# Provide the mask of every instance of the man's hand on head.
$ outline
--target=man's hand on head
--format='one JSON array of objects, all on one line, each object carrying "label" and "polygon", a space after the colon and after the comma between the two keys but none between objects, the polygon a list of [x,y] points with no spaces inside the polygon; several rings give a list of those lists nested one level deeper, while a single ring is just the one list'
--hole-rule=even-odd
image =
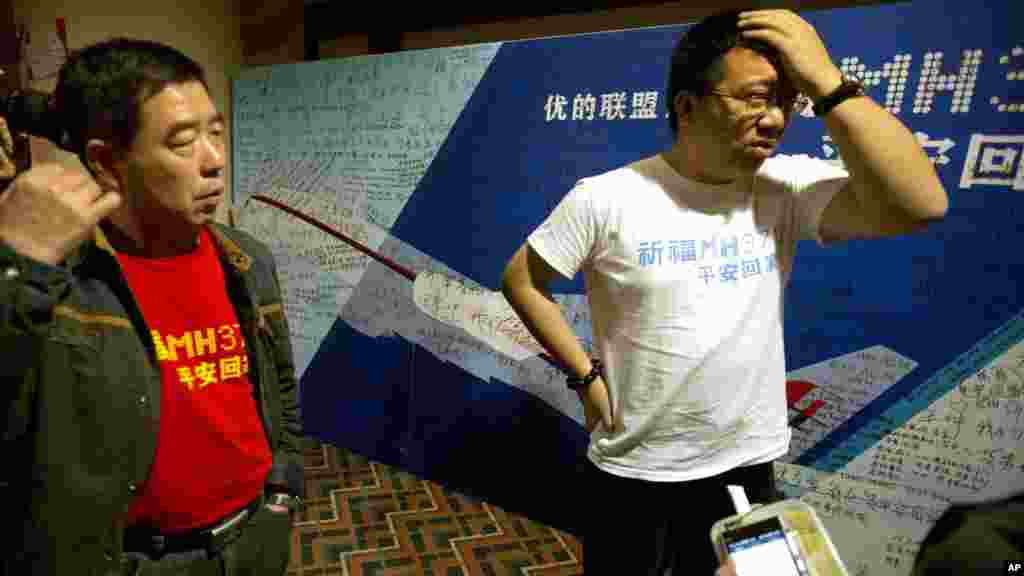
[{"label": "man's hand on head", "polygon": [[789,10],[757,10],[740,13],[738,25],[744,38],[765,42],[779,51],[786,74],[800,92],[817,101],[839,86],[842,81],[842,74],[829,55],[826,46],[812,25],[797,14]]},{"label": "man's hand on head", "polygon": [[19,174],[0,198],[0,239],[23,256],[53,265],[58,264],[93,233],[96,225],[121,205],[121,196],[112,192],[104,193],[96,182],[84,171],[55,164],[44,164]]}]

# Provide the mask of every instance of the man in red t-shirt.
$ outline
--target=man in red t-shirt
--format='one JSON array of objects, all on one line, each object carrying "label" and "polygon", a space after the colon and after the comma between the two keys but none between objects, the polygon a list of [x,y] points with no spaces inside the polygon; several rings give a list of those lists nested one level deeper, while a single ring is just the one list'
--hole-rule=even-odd
[{"label": "man in red t-shirt", "polygon": [[[273,458],[260,422],[248,375],[248,358],[236,315],[225,290],[225,278],[210,233],[203,228],[198,238],[198,247],[189,253],[155,258],[124,252],[116,254],[152,334],[162,378],[161,417],[155,461],[146,484],[128,510],[127,524],[148,523],[167,533],[184,532],[207,525],[246,506],[261,493]],[[196,474],[203,470],[220,470],[219,474]]]},{"label": "man in red t-shirt", "polygon": [[[297,386],[274,263],[269,250],[251,236],[215,222],[214,215],[225,196],[225,121],[209,96],[202,68],[178,51],[153,42],[117,38],[76,51],[62,68],[53,106],[67,128],[62,146],[77,153],[91,175],[53,166],[37,167],[16,179],[0,199],[0,265],[10,260],[1,288],[15,295],[14,304],[37,307],[19,316],[45,323],[39,332],[0,322],[0,338],[43,336],[30,360],[6,358],[14,399],[30,388],[35,402],[8,408],[28,423],[15,435],[4,423],[3,438],[25,438],[14,453],[27,454],[26,475],[0,479],[28,495],[20,552],[0,557],[0,572],[35,574],[284,574],[291,554],[291,513],[303,490]],[[54,502],[66,502],[64,518],[49,517]],[[74,399],[67,419],[59,416],[69,393]],[[75,440],[52,445],[58,435]]]}]

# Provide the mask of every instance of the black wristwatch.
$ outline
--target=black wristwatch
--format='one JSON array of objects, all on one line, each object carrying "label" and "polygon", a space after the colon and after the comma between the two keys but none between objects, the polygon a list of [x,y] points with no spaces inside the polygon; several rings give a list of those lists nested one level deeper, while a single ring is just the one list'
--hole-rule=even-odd
[{"label": "black wristwatch", "polygon": [[591,371],[585,377],[567,376],[567,387],[574,390],[586,389],[598,376],[602,376],[602,365],[599,359],[591,359],[592,365]]},{"label": "black wristwatch", "polygon": [[826,115],[836,106],[842,102],[850,98],[864,96],[865,94],[863,84],[854,77],[844,76],[840,86],[814,103],[813,108],[814,114],[818,117],[822,117]]}]

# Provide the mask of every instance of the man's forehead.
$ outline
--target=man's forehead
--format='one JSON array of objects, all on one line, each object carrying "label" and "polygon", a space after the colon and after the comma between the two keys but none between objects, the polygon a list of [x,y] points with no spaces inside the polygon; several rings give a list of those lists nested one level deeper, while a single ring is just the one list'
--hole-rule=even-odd
[{"label": "man's forehead", "polygon": [[143,103],[143,123],[152,122],[157,127],[165,127],[188,121],[209,122],[222,120],[219,113],[209,96],[204,86],[200,82],[170,83],[154,94]]},{"label": "man's forehead", "polygon": [[141,117],[139,121],[139,131],[150,132],[154,137],[163,138],[186,127],[224,121],[202,83],[198,82],[169,83],[158,92],[147,98],[142,104]]},{"label": "man's forehead", "polygon": [[766,83],[776,83],[780,78],[784,78],[782,70],[777,69],[776,64],[762,53],[746,47],[736,46],[722,56],[720,63],[720,80],[731,85]]}]

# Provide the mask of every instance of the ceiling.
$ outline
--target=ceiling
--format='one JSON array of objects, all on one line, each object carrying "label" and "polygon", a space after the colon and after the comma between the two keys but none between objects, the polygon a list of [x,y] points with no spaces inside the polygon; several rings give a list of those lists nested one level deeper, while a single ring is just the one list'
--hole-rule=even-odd
[{"label": "ceiling", "polygon": [[666,11],[697,14],[707,14],[726,7],[756,6],[762,8],[793,7],[799,9],[809,9],[895,2],[901,0],[695,0],[667,2],[663,0],[561,0],[557,5],[533,2],[492,0],[459,5],[455,2],[409,3],[404,5],[394,2],[370,2],[354,8],[350,0],[303,0],[306,13],[306,24],[313,27],[314,36],[322,39],[353,32],[398,33],[554,15],[602,11],[641,6],[658,6]]},{"label": "ceiling", "polygon": [[[592,0],[588,2],[561,0],[557,6],[530,2],[491,1],[457,5],[453,2],[443,3],[411,3],[403,5],[391,2],[383,2],[376,6],[360,5],[357,12],[346,0],[303,0],[307,9],[307,23],[312,22],[338,33],[373,30],[414,31],[496,21],[606,10],[628,7],[665,4],[664,0]],[[693,4],[715,4],[706,1]]]}]

